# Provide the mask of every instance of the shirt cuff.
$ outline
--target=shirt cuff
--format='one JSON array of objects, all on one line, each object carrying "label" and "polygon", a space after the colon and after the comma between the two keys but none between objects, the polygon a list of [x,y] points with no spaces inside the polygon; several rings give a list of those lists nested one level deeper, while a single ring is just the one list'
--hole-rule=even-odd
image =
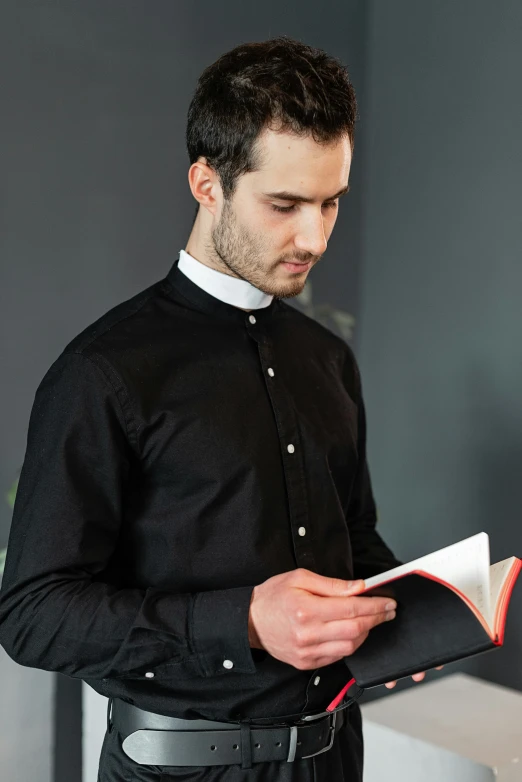
[{"label": "shirt cuff", "polygon": [[207,677],[235,673],[256,673],[257,669],[251,652],[248,635],[248,618],[252,594],[254,586],[227,589],[194,593],[191,627],[191,637],[192,645],[200,664],[202,675]]}]

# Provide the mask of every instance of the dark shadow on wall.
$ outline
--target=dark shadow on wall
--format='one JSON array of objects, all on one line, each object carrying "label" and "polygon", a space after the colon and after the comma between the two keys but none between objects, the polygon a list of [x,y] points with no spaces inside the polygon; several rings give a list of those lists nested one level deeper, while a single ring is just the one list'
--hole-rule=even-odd
[{"label": "dark shadow on wall", "polygon": [[55,685],[54,725],[53,778],[53,782],[80,782],[82,778],[82,680],[57,673]]},{"label": "dark shadow on wall", "polygon": [[[521,472],[522,458],[522,417],[521,406],[514,403],[514,394],[511,389],[520,388],[520,378],[498,377],[481,365],[476,365],[467,375],[468,397],[466,431],[470,432],[472,442],[467,452],[472,463],[468,468],[477,478],[475,520],[475,527],[490,534],[490,555],[492,563],[514,556],[522,557],[522,541],[520,512],[522,488]],[[522,584],[519,580],[515,586],[509,606],[503,647],[469,661],[467,672],[498,684],[522,690],[522,667],[512,662],[522,660]],[[512,374],[520,373],[520,367],[513,367]]]}]

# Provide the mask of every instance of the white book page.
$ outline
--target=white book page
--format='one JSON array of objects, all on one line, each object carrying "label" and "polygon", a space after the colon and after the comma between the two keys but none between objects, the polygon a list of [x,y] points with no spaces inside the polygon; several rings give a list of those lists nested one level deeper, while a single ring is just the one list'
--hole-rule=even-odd
[{"label": "white book page", "polygon": [[500,594],[510,574],[515,558],[511,557],[498,562],[490,566],[490,594],[491,618],[490,626],[492,630],[496,630],[494,626],[495,615]]},{"label": "white book page", "polygon": [[422,570],[452,585],[465,594],[481,613],[491,628],[490,565],[489,537],[484,531],[449,546],[378,575],[365,579],[366,588],[374,587],[397,576],[404,575],[416,570]]}]

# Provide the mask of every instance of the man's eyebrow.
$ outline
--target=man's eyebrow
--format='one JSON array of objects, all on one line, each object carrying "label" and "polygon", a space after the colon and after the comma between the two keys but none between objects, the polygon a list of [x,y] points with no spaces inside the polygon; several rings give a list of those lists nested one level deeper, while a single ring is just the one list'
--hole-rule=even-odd
[{"label": "man's eyebrow", "polygon": [[[276,191],[278,192],[262,193],[263,196],[274,199],[308,203],[314,203],[314,199],[291,193],[287,191]],[[341,196],[349,191],[350,187],[347,185],[335,194],[325,199],[325,201],[329,201]]]}]

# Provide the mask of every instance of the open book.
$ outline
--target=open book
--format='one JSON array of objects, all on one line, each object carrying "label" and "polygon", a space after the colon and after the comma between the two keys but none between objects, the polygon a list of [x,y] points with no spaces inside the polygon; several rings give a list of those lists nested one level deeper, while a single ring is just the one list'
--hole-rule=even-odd
[{"label": "open book", "polygon": [[482,532],[473,536],[366,580],[364,589],[359,595],[389,596],[397,601],[396,618],[373,627],[365,641],[352,655],[343,658],[359,687],[373,687],[457,660],[491,650],[503,644],[507,611],[512,591],[522,566],[522,560],[514,556],[491,565],[488,533]]}]

